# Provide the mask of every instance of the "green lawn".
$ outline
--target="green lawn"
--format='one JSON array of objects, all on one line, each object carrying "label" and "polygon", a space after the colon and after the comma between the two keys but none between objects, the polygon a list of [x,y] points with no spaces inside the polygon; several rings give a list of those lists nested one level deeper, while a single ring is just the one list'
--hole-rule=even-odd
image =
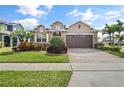
[{"label": "green lawn", "polygon": [[39,52],[14,52],[16,53],[8,52],[2,52],[4,53],[0,53],[0,62],[25,62],[23,63],[28,62],[35,62],[33,63],[38,62],[45,62],[54,63],[55,62],[60,63],[65,62],[69,62],[68,56],[66,55],[64,55],[60,54],[62,55],[52,54],[47,54]]},{"label": "green lawn", "polygon": [[121,50],[117,52],[111,51],[107,51],[107,52],[120,57],[123,58],[124,58],[124,50]]},{"label": "green lawn", "polygon": [[8,62],[6,63],[11,62],[20,62],[24,63],[28,62],[32,62],[36,63],[34,62],[38,63],[42,62],[57,63],[62,63],[69,62],[69,59],[67,55],[66,54],[62,55],[64,54],[47,54],[39,52],[29,51],[31,52],[12,52],[11,48],[9,47],[7,48],[0,48],[0,62]]},{"label": "green lawn", "polygon": [[52,87],[63,87],[67,86],[71,76],[72,72],[68,71],[0,71],[0,87],[49,87],[47,86]]},{"label": "green lawn", "polygon": [[10,47],[6,47],[4,48],[0,48],[0,53],[5,52],[11,52],[12,50],[12,48]]}]

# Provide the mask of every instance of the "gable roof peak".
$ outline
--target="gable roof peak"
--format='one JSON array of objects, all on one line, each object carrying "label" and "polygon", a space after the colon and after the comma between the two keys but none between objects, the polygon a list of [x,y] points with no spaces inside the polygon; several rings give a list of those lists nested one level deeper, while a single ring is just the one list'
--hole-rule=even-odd
[{"label": "gable roof peak", "polygon": [[51,24],[59,23],[63,24],[63,23],[59,21],[56,21]]},{"label": "gable roof peak", "polygon": [[84,24],[90,27],[92,27],[90,25],[81,21],[78,21],[73,24],[69,26],[69,27],[74,25],[80,23]]}]

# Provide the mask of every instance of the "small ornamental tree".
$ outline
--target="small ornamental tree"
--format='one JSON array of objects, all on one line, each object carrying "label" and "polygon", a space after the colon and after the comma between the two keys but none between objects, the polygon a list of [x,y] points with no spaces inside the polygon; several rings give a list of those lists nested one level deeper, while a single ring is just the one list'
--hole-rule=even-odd
[{"label": "small ornamental tree", "polygon": [[56,37],[55,37],[50,41],[50,45],[60,46],[65,44],[62,38]]},{"label": "small ornamental tree", "polygon": [[50,42],[50,46],[47,47],[47,53],[61,53],[59,54],[63,53],[67,53],[68,48],[65,44],[62,38],[58,37],[54,37]]}]

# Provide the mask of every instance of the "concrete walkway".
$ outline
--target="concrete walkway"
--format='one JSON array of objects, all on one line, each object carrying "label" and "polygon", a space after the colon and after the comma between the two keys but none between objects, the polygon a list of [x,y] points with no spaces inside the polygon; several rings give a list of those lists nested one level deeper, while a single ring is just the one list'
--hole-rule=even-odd
[{"label": "concrete walkway", "polygon": [[25,70],[30,71],[42,71],[40,70],[45,71],[72,71],[72,69],[69,63],[0,63],[0,70],[3,71],[10,70],[23,71],[27,71]]},{"label": "concrete walkway", "polygon": [[0,63],[0,70],[3,71],[8,70],[25,71],[73,71],[73,73],[70,81],[68,86],[71,87],[111,87],[115,86],[118,87],[120,86],[124,87],[124,59],[110,54],[105,52],[94,49],[69,49],[69,50],[68,54],[70,59],[70,63]]},{"label": "concrete walkway", "polygon": [[71,87],[109,87],[118,86],[116,87],[123,86],[124,88],[124,59],[110,54],[105,52],[94,49],[70,49],[68,53],[71,61],[71,63],[70,63],[73,69],[73,74],[70,81],[68,86]]}]

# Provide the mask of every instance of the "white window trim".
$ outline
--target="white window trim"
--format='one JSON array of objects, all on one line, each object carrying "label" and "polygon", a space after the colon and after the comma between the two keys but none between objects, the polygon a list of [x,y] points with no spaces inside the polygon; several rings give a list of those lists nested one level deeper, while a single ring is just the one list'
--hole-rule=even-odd
[{"label": "white window trim", "polygon": [[38,42],[37,40],[38,38],[36,33],[36,42],[38,43],[42,43],[42,34],[40,34],[41,42]]},{"label": "white window trim", "polygon": [[[6,47],[4,45],[4,37],[9,35],[2,35],[2,39],[3,45],[2,47]],[[12,41],[13,43],[12,38],[13,37],[8,36],[10,37],[10,47],[12,47]]]},{"label": "white window trim", "polygon": [[40,34],[41,38],[41,42],[37,42],[37,34],[35,34],[34,37],[34,41],[37,43],[47,43],[48,41],[48,34],[46,34],[46,42],[43,42],[42,39],[42,34]]},{"label": "white window trim", "polygon": [[[47,43],[48,41],[48,34],[46,34],[46,42],[41,41],[43,42],[41,43]],[[43,33],[41,36],[41,40],[42,38]]]}]

